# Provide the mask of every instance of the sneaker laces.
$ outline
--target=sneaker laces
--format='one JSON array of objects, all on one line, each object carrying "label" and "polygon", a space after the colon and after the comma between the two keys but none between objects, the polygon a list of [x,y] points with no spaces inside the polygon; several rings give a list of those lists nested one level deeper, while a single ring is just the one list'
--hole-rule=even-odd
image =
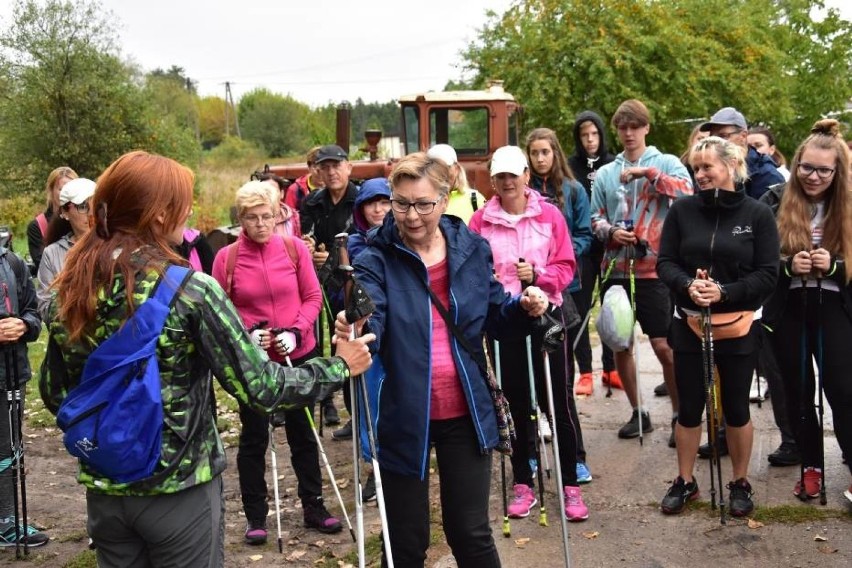
[{"label": "sneaker laces", "polygon": [[582,504],[582,498],[579,489],[575,491],[570,488],[566,487],[565,495],[566,499],[566,504],[569,506],[578,506]]}]

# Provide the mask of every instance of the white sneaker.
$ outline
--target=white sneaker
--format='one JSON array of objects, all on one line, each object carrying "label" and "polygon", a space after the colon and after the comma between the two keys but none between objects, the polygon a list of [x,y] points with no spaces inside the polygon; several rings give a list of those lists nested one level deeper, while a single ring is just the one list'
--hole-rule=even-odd
[{"label": "white sneaker", "polygon": [[755,375],[751,384],[749,402],[755,403],[765,401],[768,388],[766,380]]},{"label": "white sneaker", "polygon": [[549,422],[546,416],[543,412],[539,411],[539,430],[545,442],[550,442],[552,439],[552,433]]}]

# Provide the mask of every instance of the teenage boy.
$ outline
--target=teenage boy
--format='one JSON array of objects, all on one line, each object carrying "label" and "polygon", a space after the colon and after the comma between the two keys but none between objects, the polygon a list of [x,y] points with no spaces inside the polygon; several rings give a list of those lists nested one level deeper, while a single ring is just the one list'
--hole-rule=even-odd
[{"label": "teenage boy", "polygon": [[[608,149],[604,121],[597,113],[587,110],[577,114],[573,129],[575,148],[574,152],[568,159],[569,166],[586,191],[590,201],[594,182],[598,170],[616,158]],[[594,239],[588,257],[580,269],[581,285],[580,293],[577,298],[577,307],[582,318],[591,308],[591,303],[596,281],[600,284],[602,263],[604,248],[600,240]],[[593,395],[592,355],[588,327],[579,331],[581,335],[575,351],[575,357],[580,373],[575,390],[576,395]],[[623,386],[615,366],[612,352],[606,345],[602,345],[602,368],[601,381],[604,386],[621,389]]]},{"label": "teenage boy", "polygon": [[[644,332],[649,336],[652,348],[662,367],[664,379],[671,397],[673,425],[676,419],[678,400],[674,376],[672,351],[667,342],[667,335],[672,316],[672,308],[669,289],[658,278],[655,267],[662,225],[672,200],[693,193],[689,173],[676,156],[662,153],[653,146],[647,146],[645,140],[650,131],[650,115],[642,101],[633,99],[622,102],[611,120],[624,149],[615,160],[598,170],[592,193],[592,230],[606,247],[602,270],[615,258],[610,277],[603,287],[604,292],[613,285],[620,285],[631,295],[629,258],[634,258],[635,295],[636,317]],[[653,426],[646,411],[639,412],[638,405],[636,372],[632,350],[615,353],[615,363],[633,411],[630,419],[618,432],[619,438],[633,438],[639,436],[639,419],[644,432],[652,432]],[[668,444],[673,447],[673,435]]]}]

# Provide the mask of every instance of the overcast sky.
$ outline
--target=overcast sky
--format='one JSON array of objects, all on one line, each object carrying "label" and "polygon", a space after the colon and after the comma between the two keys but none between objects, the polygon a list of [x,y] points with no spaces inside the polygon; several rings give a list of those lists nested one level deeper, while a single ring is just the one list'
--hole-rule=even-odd
[{"label": "overcast sky", "polygon": [[[406,0],[368,0],[357,3],[345,0],[102,0],[102,5],[113,13],[122,53],[146,70],[179,66],[197,83],[201,94],[225,96],[224,81],[231,81],[234,98],[261,85],[315,106],[343,100],[390,101],[403,94],[441,89],[449,79],[457,79],[463,74],[460,53],[486,22],[486,9],[501,13],[511,4],[511,0],[431,0],[423,3]],[[0,0],[0,13],[4,27],[10,21],[12,0]],[[852,17],[850,0],[827,0],[827,4],[839,7],[848,19]]]}]

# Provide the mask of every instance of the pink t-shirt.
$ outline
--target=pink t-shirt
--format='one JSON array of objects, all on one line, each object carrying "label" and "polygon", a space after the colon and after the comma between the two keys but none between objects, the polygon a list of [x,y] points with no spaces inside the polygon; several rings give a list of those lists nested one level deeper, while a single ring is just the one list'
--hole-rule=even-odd
[{"label": "pink t-shirt", "polygon": [[[467,415],[469,410],[452,354],[450,338],[451,333],[437,308],[432,305],[432,338],[431,361],[432,370],[431,385],[431,404],[430,419],[439,420],[455,418]],[[449,307],[449,282],[448,267],[446,259],[428,268],[429,280],[433,291],[444,307]]]}]

